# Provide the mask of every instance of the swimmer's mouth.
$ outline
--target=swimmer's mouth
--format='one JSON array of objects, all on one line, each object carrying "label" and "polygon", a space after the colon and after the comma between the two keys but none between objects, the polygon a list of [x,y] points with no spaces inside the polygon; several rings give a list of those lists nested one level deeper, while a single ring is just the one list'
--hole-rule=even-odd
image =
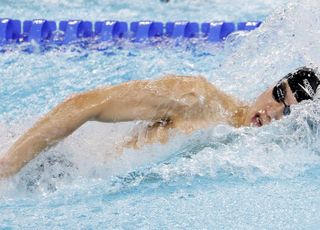
[{"label": "swimmer's mouth", "polygon": [[258,113],[254,116],[253,117],[251,120],[251,122],[254,126],[258,127],[261,127],[263,125],[262,120],[259,114]]}]

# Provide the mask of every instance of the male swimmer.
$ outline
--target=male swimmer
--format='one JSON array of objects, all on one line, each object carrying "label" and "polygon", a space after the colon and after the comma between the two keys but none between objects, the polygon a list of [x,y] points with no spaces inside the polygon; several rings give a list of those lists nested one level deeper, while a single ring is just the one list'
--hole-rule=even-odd
[{"label": "male swimmer", "polygon": [[149,125],[135,135],[124,146],[137,148],[145,144],[156,142],[164,143],[169,139],[169,130],[176,129],[183,133],[189,133],[197,129],[204,128],[211,124],[224,123],[237,127],[250,125],[259,127],[290,114],[290,106],[304,100],[313,99],[320,83],[319,76],[312,68],[303,67],[283,77],[275,86],[271,87],[261,94],[252,105],[246,105],[221,91],[205,79],[201,77],[186,77],[170,76],[157,80],[146,80],[132,81],[115,86],[101,88],[75,95],[60,104],[42,118],[31,128],[17,140],[0,161],[0,178],[7,177],[16,173],[43,150],[69,135],[87,121],[116,122],[139,120],[150,121]]}]

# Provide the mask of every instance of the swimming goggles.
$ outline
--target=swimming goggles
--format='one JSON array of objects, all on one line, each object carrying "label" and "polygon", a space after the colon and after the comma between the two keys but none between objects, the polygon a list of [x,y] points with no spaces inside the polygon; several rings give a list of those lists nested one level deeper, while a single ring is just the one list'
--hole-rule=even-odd
[{"label": "swimming goggles", "polygon": [[290,105],[287,105],[285,102],[286,90],[286,86],[285,82],[281,81],[276,84],[276,85],[273,89],[272,93],[273,97],[277,102],[285,104],[284,105],[283,115],[286,116],[290,114],[291,112]]}]

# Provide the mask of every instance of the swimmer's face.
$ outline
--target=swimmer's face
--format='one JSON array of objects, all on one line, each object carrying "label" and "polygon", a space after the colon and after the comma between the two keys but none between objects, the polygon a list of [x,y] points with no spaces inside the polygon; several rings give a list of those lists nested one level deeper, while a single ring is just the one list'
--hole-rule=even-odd
[{"label": "swimmer's face", "polygon": [[246,115],[245,125],[250,125],[260,127],[269,123],[273,120],[278,120],[282,118],[284,113],[285,104],[289,106],[293,104],[298,104],[287,82],[284,82],[286,93],[284,100],[284,103],[276,101],[273,97],[272,93],[274,86],[271,87],[259,96],[253,104],[249,108],[247,116]]}]

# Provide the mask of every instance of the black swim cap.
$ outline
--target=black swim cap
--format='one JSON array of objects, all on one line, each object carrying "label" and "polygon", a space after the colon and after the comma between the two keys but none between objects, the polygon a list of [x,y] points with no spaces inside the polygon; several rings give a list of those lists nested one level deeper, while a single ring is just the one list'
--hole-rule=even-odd
[{"label": "black swim cap", "polygon": [[313,99],[317,91],[317,89],[320,83],[320,80],[318,75],[314,69],[305,67],[303,67],[296,70],[296,71],[285,76],[283,79],[287,79],[289,87],[291,88],[293,94],[298,102],[300,102],[304,100]]}]

